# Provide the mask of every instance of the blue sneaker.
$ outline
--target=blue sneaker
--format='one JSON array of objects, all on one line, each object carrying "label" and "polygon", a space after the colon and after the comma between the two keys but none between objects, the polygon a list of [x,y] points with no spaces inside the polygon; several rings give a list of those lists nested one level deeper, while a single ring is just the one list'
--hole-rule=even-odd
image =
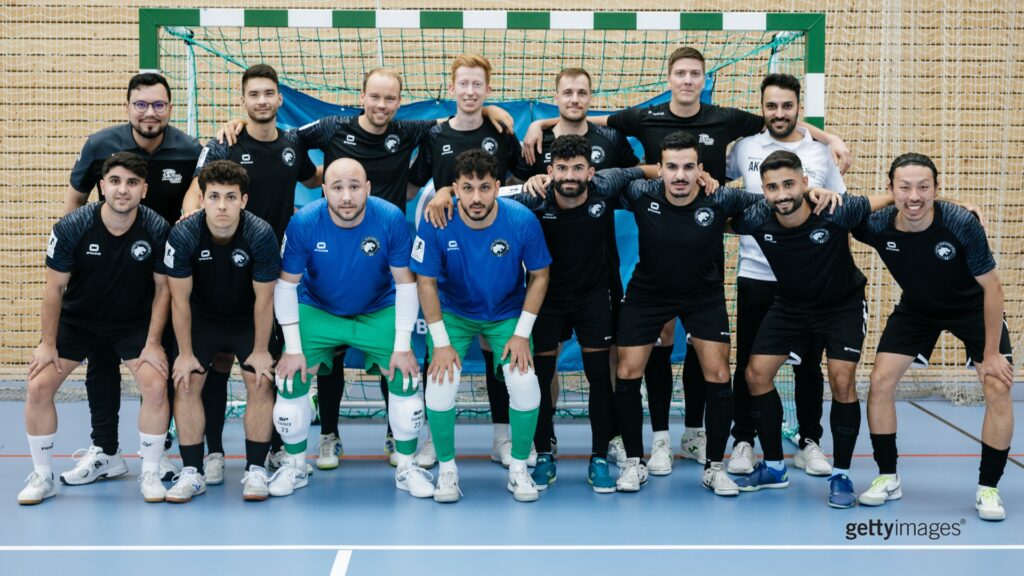
[{"label": "blue sneaker", "polygon": [[590,459],[590,463],[588,469],[588,482],[596,493],[612,493],[616,492],[616,484],[615,479],[610,476],[607,459],[595,456]]},{"label": "blue sneaker", "polygon": [[838,474],[829,477],[829,486],[830,490],[827,502],[830,507],[844,509],[853,507],[857,502],[857,497],[854,491],[852,482],[848,476],[844,474]]},{"label": "blue sneaker", "polygon": [[737,478],[735,482],[740,491],[757,491],[763,488],[780,489],[789,487],[789,483],[787,470],[784,465],[782,471],[776,471],[771,468],[763,461],[759,461],[755,466],[753,472],[747,475]]},{"label": "blue sneaker", "polygon": [[537,463],[531,475],[537,489],[543,491],[556,482],[557,478],[556,471],[556,466],[551,454],[538,454],[537,459]]}]

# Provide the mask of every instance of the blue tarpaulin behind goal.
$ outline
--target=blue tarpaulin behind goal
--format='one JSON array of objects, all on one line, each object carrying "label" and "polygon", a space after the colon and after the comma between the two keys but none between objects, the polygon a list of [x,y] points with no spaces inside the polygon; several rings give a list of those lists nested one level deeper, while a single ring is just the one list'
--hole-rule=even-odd
[{"label": "blue tarpaulin behind goal", "polygon": [[[283,129],[299,127],[329,115],[359,115],[362,108],[330,104],[281,84],[280,88],[284,101],[278,113],[278,125]],[[620,271],[625,286],[638,259],[636,224],[628,211],[616,211],[616,236],[621,259]],[[530,123],[535,120],[556,117],[558,113],[557,106],[533,101],[503,101],[494,103],[508,112],[514,119],[516,133],[520,139],[524,137]],[[426,120],[452,116],[457,110],[452,100],[429,100],[401,105],[395,119]],[[582,371],[582,361],[579,347],[574,338],[564,344],[558,363],[559,371]],[[482,374],[484,367],[478,346],[475,342],[463,362],[463,372],[470,374]],[[421,317],[413,334],[413,347],[419,359],[424,357],[426,327]],[[320,197],[322,191],[308,189],[299,184],[296,191],[296,205],[300,207]],[[672,356],[674,362],[682,361],[685,354],[685,333],[677,321],[675,346]],[[362,368],[363,355],[354,349],[346,355],[346,365],[353,368]],[[701,100],[710,104],[714,84],[713,79],[708,77]],[[414,226],[418,197],[407,205],[407,216],[410,226]],[[670,95],[666,92],[636,106],[643,107],[668,101]],[[322,164],[323,154],[315,150],[308,153],[315,164]],[[643,148],[635,139],[629,138],[638,157],[643,159]],[[429,182],[426,189],[432,186]]]}]

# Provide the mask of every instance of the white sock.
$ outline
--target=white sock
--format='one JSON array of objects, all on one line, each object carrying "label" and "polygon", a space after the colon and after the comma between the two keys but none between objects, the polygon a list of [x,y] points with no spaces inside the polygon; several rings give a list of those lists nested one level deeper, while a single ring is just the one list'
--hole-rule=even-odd
[{"label": "white sock", "polygon": [[404,466],[410,463],[413,459],[413,455],[406,455],[396,451],[395,453],[397,466],[396,468],[400,469]]},{"label": "white sock", "polygon": [[834,467],[833,466],[832,476],[831,474],[832,477],[837,476],[843,474],[849,476],[849,470],[847,469],[842,469]]},{"label": "white sock", "polygon": [[305,472],[306,458],[306,454],[302,453],[302,454],[287,454],[287,460],[292,466],[301,470]]},{"label": "white sock", "polygon": [[140,439],[140,454],[142,458],[142,473],[149,471],[158,472],[160,459],[163,453],[163,449],[166,433],[160,434],[148,434],[140,431],[139,435]]},{"label": "white sock", "polygon": [[686,427],[684,433],[685,436],[697,436],[700,432],[704,432],[704,428],[696,427]]},{"label": "white sock", "polygon": [[655,431],[653,434],[653,441],[656,442],[659,440],[663,440],[669,443],[670,439],[669,431],[665,430],[666,431]]},{"label": "white sock", "polygon": [[439,462],[439,473],[443,474],[443,473],[448,471],[457,472],[457,467],[454,459],[453,460]]},{"label": "white sock", "polygon": [[32,436],[34,435],[27,435],[32,460],[35,471],[48,477],[52,476],[52,456],[55,434]]},{"label": "white sock", "polygon": [[501,440],[506,440],[510,439],[510,425],[507,423],[500,424],[498,423],[493,424],[494,430],[494,438],[496,441]]}]

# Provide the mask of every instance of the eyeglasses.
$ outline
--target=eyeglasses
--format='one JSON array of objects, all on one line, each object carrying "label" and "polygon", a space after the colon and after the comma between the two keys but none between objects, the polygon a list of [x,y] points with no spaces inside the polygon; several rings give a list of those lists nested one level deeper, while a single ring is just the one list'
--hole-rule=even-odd
[{"label": "eyeglasses", "polygon": [[157,101],[150,102],[144,101],[134,101],[130,103],[136,112],[145,113],[151,106],[155,113],[160,114],[166,111],[171,103],[164,101]]}]

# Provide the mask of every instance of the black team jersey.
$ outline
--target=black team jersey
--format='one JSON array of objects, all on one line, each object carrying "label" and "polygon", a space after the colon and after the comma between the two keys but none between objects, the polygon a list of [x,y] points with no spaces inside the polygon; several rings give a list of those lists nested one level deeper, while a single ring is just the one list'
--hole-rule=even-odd
[{"label": "black team jersey", "polygon": [[359,161],[367,173],[373,195],[383,199],[396,206],[404,212],[407,200],[407,186],[413,151],[424,141],[429,130],[436,125],[436,121],[420,121],[396,120],[389,123],[385,133],[378,135],[367,132],[359,125],[358,116],[328,116],[298,129],[299,138],[306,147],[324,151],[324,169],[337,158],[351,158]]},{"label": "black team jersey", "polygon": [[642,171],[636,168],[614,169],[598,171],[588,185],[588,200],[577,207],[565,210],[559,208],[553,198],[554,192],[549,189],[547,200],[521,192],[511,198],[527,206],[540,221],[552,260],[550,267],[550,280],[545,301],[573,303],[578,299],[599,291],[609,291],[609,282],[620,283],[618,276],[619,261],[614,232],[614,210],[620,207],[620,194],[631,181],[642,178]]},{"label": "black team jersey", "polygon": [[[626,137],[616,130],[587,122],[587,131],[584,136],[591,145],[590,164],[598,171],[609,168],[630,168],[639,164],[639,160],[634,153],[632,147]],[[547,167],[551,164],[552,159],[550,151],[556,137],[552,128],[543,131],[542,138],[542,151],[532,166],[527,164],[524,158],[520,157],[514,170],[514,175],[524,181],[537,174],[547,174]]]},{"label": "black team jersey", "polygon": [[476,148],[481,148],[498,158],[500,181],[506,183],[505,175],[516,166],[521,155],[521,144],[512,132],[500,132],[486,119],[481,126],[473,130],[461,131],[452,128],[449,122],[436,125],[430,129],[427,141],[422,145],[409,177],[411,183],[418,186],[423,186],[433,177],[435,189],[453,185],[456,178],[454,171],[454,161],[456,156],[463,151]]},{"label": "black team jersey", "polygon": [[762,200],[762,196],[727,187],[720,188],[711,196],[700,190],[697,197],[687,206],[675,206],[666,201],[663,179],[635,180],[628,185],[621,199],[623,206],[633,212],[638,230],[639,260],[627,287],[627,297],[631,299],[677,301],[684,300],[709,301],[722,297],[724,293],[723,274],[721,269],[723,237],[727,220],[741,213],[748,207]]},{"label": "black team jersey", "polygon": [[170,232],[164,257],[164,264],[170,277],[177,278],[193,277],[193,284],[190,301],[193,316],[234,323],[251,323],[253,319],[255,296],[252,282],[272,282],[278,279],[281,269],[279,247],[274,231],[267,222],[243,210],[238,227],[232,239],[223,245],[214,240],[206,222],[205,211],[200,211],[178,223]]},{"label": "black team jersey", "polygon": [[135,220],[127,232],[119,236],[112,235],[101,220],[102,202],[95,202],[82,207],[65,216],[53,227],[47,251],[46,266],[55,271],[70,274],[70,280],[63,298],[61,321],[106,325],[123,324],[146,324],[150,320],[154,290],[154,274],[166,274],[161,257],[170,226],[154,211],[144,206],[139,207]]},{"label": "black team jersey", "polygon": [[194,177],[198,176],[200,171],[206,164],[215,160],[231,160],[242,166],[247,172],[250,181],[246,211],[270,223],[280,243],[293,212],[296,183],[307,180],[315,175],[316,168],[301,145],[295,131],[279,131],[277,139],[270,142],[257,141],[245,131],[239,134],[236,143],[230,147],[213,139],[204,148],[194,169]]},{"label": "black team jersey", "polygon": [[935,201],[934,206],[934,219],[928,228],[919,232],[904,232],[896,230],[894,224],[897,213],[896,206],[887,207],[867,217],[862,224],[853,230],[854,237],[875,249],[903,291],[901,304],[928,316],[952,316],[983,307],[984,291],[975,278],[995,269],[996,263],[990,250],[985,232],[977,218],[962,207],[942,201]]},{"label": "black team jersey", "polygon": [[152,155],[139,148],[134,139],[131,124],[121,124],[101,130],[91,135],[82,149],[71,173],[70,184],[76,191],[89,195],[102,177],[102,165],[108,157],[118,152],[131,152],[143,158],[148,164],[148,192],[141,204],[154,210],[171,224],[180,218],[182,204],[191,182],[189,176],[193,173],[202,148],[197,140],[172,126],[166,127],[162,143]]},{"label": "black team jersey", "polygon": [[756,134],[764,129],[764,118],[735,108],[701,103],[699,112],[695,116],[685,118],[672,114],[668,102],[647,107],[626,109],[609,116],[607,125],[629,136],[635,137],[642,143],[645,153],[645,162],[650,165],[659,162],[661,157],[661,141],[670,133],[681,130],[688,132],[698,139],[700,147],[700,157],[705,171],[721,183],[726,182],[726,153],[728,145],[737,139]]},{"label": "black team jersey", "polygon": [[870,203],[866,197],[847,194],[844,198],[844,205],[837,208],[834,214],[810,215],[806,222],[795,228],[785,228],[778,221],[771,206],[763,200],[732,220],[732,227],[737,234],[751,235],[762,249],[778,281],[777,299],[789,306],[816,308],[826,308],[840,305],[863,291],[867,279],[856,266],[849,248],[849,231],[870,216]]}]

